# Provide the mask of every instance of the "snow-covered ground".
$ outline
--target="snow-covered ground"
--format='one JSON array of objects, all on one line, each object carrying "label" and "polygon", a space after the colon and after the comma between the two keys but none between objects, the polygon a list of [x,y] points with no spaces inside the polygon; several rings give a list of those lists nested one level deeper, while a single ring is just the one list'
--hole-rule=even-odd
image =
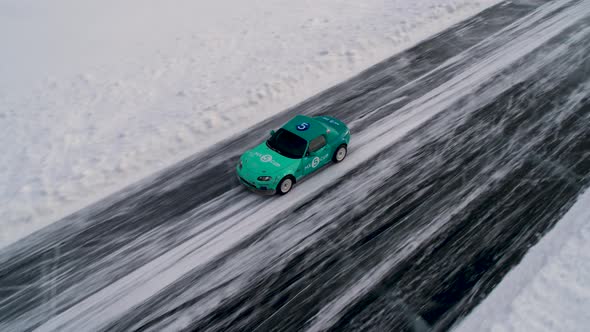
[{"label": "snow-covered ground", "polygon": [[590,189],[580,196],[575,204],[547,235],[536,245],[529,250],[521,262],[513,269],[507,275],[485,300],[455,328],[457,332],[486,331],[502,332],[507,331],[588,331],[590,327]]},{"label": "snow-covered ground", "polygon": [[0,248],[85,205],[151,173],[202,149],[351,76],[363,69],[500,1],[496,0],[367,0],[360,2],[341,0],[309,0],[303,1],[269,0],[244,1],[234,0],[202,1],[184,0],[74,1],[0,0],[0,151]]}]

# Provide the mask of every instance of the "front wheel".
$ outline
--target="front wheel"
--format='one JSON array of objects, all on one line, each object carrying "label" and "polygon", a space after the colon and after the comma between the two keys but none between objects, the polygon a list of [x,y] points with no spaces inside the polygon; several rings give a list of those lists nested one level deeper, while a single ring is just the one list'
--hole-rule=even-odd
[{"label": "front wheel", "polygon": [[334,153],[333,158],[332,158],[334,163],[338,163],[344,160],[347,154],[347,146],[344,144],[343,144],[339,146]]},{"label": "front wheel", "polygon": [[280,181],[277,187],[277,193],[280,195],[284,195],[288,193],[292,188],[294,184],[294,180],[291,176],[287,176]]}]

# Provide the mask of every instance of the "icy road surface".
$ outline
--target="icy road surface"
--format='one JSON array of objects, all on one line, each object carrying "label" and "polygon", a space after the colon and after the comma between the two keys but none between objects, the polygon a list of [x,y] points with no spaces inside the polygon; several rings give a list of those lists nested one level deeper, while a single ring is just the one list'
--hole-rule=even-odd
[{"label": "icy road surface", "polygon": [[[392,58],[242,134],[61,221],[0,251],[0,330],[75,331],[210,331],[231,330],[248,331],[445,330],[472,309],[547,230],[563,215],[590,181],[590,1],[520,1],[499,5],[403,53]],[[348,159],[301,183],[287,196],[267,198],[250,194],[232,179],[237,156],[296,113],[333,115],[351,124],[353,139]]]}]

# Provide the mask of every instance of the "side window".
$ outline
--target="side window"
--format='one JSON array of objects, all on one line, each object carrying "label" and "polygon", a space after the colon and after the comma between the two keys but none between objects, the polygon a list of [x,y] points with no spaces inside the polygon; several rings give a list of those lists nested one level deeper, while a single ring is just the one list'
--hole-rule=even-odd
[{"label": "side window", "polygon": [[326,140],[324,136],[322,135],[312,140],[309,145],[309,151],[311,152],[315,152],[317,151],[326,145]]}]

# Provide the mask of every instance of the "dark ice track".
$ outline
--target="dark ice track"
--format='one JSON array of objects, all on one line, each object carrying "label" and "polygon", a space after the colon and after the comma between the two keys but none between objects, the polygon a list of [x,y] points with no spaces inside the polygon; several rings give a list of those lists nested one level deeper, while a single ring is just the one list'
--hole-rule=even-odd
[{"label": "dark ice track", "polygon": [[[522,0],[503,3],[369,69],[354,78],[317,95],[239,135],[85,209],[0,251],[0,330],[75,330],[84,325],[107,331],[159,331],[164,329],[188,331],[292,331],[307,330],[348,331],[446,330],[477,305],[540,237],[550,230],[590,182],[590,4],[579,1]],[[372,144],[354,143],[389,122],[404,122],[407,112],[427,107],[433,99],[446,107],[353,168],[315,192],[313,180],[305,181],[290,194],[292,205],[269,216],[269,222],[256,224],[258,218],[285,199],[256,197],[231,180],[237,156],[296,113],[333,115],[351,124],[353,137],[349,158],[353,159]],[[177,270],[189,263],[195,266],[120,313],[109,312],[122,302],[102,294],[120,294],[124,300],[147,290],[131,283],[127,290],[123,281],[158,259]],[[235,240],[235,228],[250,224],[260,225]],[[215,251],[214,241],[235,243],[211,257],[203,256]],[[148,285],[151,280],[168,280],[162,273],[136,281]],[[341,169],[335,166],[321,171],[317,180]],[[469,89],[456,87],[469,79],[475,82]],[[462,93],[444,97],[453,88]],[[307,190],[312,194],[299,197],[296,193]],[[534,45],[536,37],[546,39]]]}]

